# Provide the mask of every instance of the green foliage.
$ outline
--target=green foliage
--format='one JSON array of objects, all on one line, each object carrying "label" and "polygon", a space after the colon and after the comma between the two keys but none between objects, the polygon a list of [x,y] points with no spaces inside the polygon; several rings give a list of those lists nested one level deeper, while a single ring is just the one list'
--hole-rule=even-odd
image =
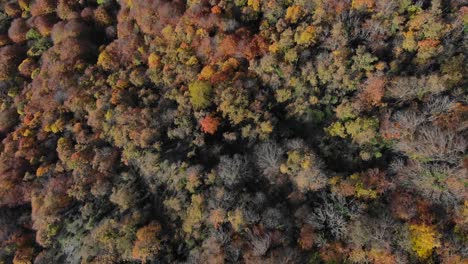
[{"label": "green foliage", "polygon": [[346,128],[346,132],[352,137],[353,141],[357,142],[358,144],[362,144],[370,142],[375,139],[377,135],[377,131],[379,123],[377,118],[363,118],[359,117],[352,121],[346,122],[345,126]]},{"label": "green foliage", "polygon": [[189,91],[191,99],[192,100],[190,100],[194,108],[194,109],[199,110],[206,108],[211,104],[212,88],[212,87],[208,82],[202,81],[196,81],[190,84],[189,85]]},{"label": "green foliage", "polygon": [[28,56],[35,57],[41,56],[45,51],[49,49],[52,45],[51,41],[47,38],[39,38],[41,37],[36,38],[35,34],[33,39],[35,40],[32,45],[27,52]]}]

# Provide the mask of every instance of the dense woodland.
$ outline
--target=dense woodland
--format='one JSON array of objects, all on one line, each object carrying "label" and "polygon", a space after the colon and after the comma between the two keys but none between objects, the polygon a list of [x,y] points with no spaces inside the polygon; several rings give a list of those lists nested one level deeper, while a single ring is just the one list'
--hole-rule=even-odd
[{"label": "dense woodland", "polygon": [[35,0],[1,0],[0,13],[0,263],[29,264],[96,263],[277,264],[362,263],[389,264],[419,263],[468,264],[468,155],[468,105],[467,64],[468,0]]}]

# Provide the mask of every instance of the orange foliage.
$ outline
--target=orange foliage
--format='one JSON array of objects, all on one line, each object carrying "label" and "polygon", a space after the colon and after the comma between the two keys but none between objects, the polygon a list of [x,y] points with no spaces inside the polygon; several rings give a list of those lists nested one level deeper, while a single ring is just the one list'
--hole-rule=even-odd
[{"label": "orange foliage", "polygon": [[210,223],[216,228],[219,228],[220,224],[221,224],[226,221],[225,220],[226,214],[224,210],[222,209],[215,209],[211,211],[209,219]]},{"label": "orange foliage", "polygon": [[304,14],[303,8],[302,7],[298,5],[293,5],[295,6],[291,6],[286,10],[286,14],[285,19],[290,21],[292,23],[296,23]]},{"label": "orange foliage", "polygon": [[359,97],[360,101],[365,104],[364,107],[369,106],[377,106],[381,105],[381,101],[385,93],[385,88],[386,80],[384,77],[376,76],[371,76],[367,81],[363,90],[360,94]]},{"label": "orange foliage", "polygon": [[353,0],[352,3],[352,8],[355,9],[360,9],[364,8],[371,9],[373,8],[375,4],[374,0]]},{"label": "orange foliage", "polygon": [[257,56],[264,54],[268,51],[268,45],[264,38],[263,38],[259,36],[255,36],[250,42],[248,46],[244,51],[244,53],[247,59],[252,59],[256,57]]},{"label": "orange foliage", "polygon": [[160,249],[160,245],[159,234],[161,230],[161,226],[158,222],[153,222],[139,229],[136,234],[137,239],[134,244],[132,251],[132,257],[141,261],[144,263],[153,258],[158,253]]},{"label": "orange foliage", "polygon": [[221,14],[222,10],[220,6],[215,6],[211,8],[211,12],[214,14]]},{"label": "orange foliage", "polygon": [[214,135],[213,134],[217,131],[217,129],[220,122],[219,119],[210,115],[208,115],[200,121],[201,129],[203,132]]},{"label": "orange foliage", "polygon": [[423,49],[427,49],[436,47],[438,46],[440,42],[439,40],[431,39],[425,39],[418,42],[418,47]]},{"label": "orange foliage", "polygon": [[218,49],[218,53],[219,53],[226,56],[233,56],[237,54],[238,50],[238,40],[233,36],[229,35],[224,38],[219,45]]}]

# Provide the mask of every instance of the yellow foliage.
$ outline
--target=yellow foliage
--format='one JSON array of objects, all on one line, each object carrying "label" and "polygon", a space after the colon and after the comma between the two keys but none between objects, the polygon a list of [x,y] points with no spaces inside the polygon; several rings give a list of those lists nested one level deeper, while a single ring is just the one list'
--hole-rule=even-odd
[{"label": "yellow foliage", "polygon": [[110,121],[112,119],[113,115],[112,111],[110,110],[108,110],[105,115],[105,119],[106,121]]},{"label": "yellow foliage", "polygon": [[286,14],[285,19],[290,21],[292,23],[296,23],[304,14],[303,9],[301,6],[297,5],[293,5],[293,6],[288,7],[287,11],[286,9]]},{"label": "yellow foliage", "polygon": [[241,209],[238,208],[234,211],[228,212],[228,220],[230,223],[233,229],[237,232],[241,230],[241,228],[245,225],[243,213]]},{"label": "yellow foliage", "polygon": [[315,105],[319,103],[319,100],[317,96],[310,96],[308,101],[309,101],[310,104]]},{"label": "yellow foliage", "polygon": [[276,43],[274,43],[269,46],[269,51],[273,53],[274,53],[278,52],[279,48],[278,44]]},{"label": "yellow foliage", "polygon": [[333,186],[334,185],[338,184],[338,183],[340,180],[340,176],[335,176],[330,179],[329,180],[329,184]]},{"label": "yellow foliage", "polygon": [[30,1],[24,0],[19,0],[18,3],[21,9],[25,11],[29,11],[30,9],[29,4],[30,6]]},{"label": "yellow foliage", "polygon": [[30,129],[26,129],[22,132],[22,136],[27,137],[33,134],[33,133]]},{"label": "yellow foliage", "polygon": [[169,41],[173,40],[175,35],[174,32],[174,30],[172,26],[171,25],[167,25],[167,26],[163,28],[161,32],[164,38]]},{"label": "yellow foliage", "polygon": [[47,167],[41,166],[36,170],[36,174],[39,178],[40,177],[46,174],[49,170],[49,168]]},{"label": "yellow foliage", "polygon": [[208,34],[207,30],[206,30],[202,28],[198,29],[197,29],[195,34],[198,36],[203,37],[209,36],[208,35]]},{"label": "yellow foliage", "polygon": [[336,122],[329,126],[330,127],[326,128],[326,132],[331,136],[340,136],[338,137],[344,138],[346,137],[345,128],[340,122]]},{"label": "yellow foliage", "polygon": [[183,224],[183,228],[184,232],[188,233],[192,233],[194,227],[197,227],[200,223],[202,219],[202,208],[201,208],[203,201],[203,197],[200,195],[193,195],[192,198],[192,202],[187,212],[186,218]]},{"label": "yellow foliage", "polygon": [[260,128],[261,132],[269,134],[270,133],[273,131],[273,127],[270,121],[265,121],[267,122],[263,122],[260,124]]},{"label": "yellow foliage", "polygon": [[290,99],[292,95],[292,92],[288,89],[283,89],[285,88],[276,90],[276,98],[277,102],[282,103]]},{"label": "yellow foliage", "polygon": [[349,177],[350,183],[354,188],[354,195],[359,198],[369,199],[373,199],[377,198],[377,191],[374,190],[370,188],[365,188],[360,174],[359,173],[355,173],[350,176]]},{"label": "yellow foliage", "polygon": [[373,118],[364,118],[358,117],[357,119],[352,121],[346,122],[345,126],[347,134],[351,135],[353,141],[359,144],[363,144],[368,142],[372,140],[376,137],[377,130],[379,124],[377,119]]},{"label": "yellow foliage", "polygon": [[301,167],[304,169],[307,169],[311,167],[311,159],[310,155],[305,155],[301,163]]},{"label": "yellow foliage", "polygon": [[409,31],[404,33],[403,32],[404,38],[402,45],[403,49],[404,49],[411,52],[417,49],[417,43],[414,36],[414,32],[413,31]]},{"label": "yellow foliage", "polygon": [[248,0],[248,3],[247,1],[248,6],[253,7],[251,8],[255,11],[259,11],[260,9],[260,0]]},{"label": "yellow foliage", "polygon": [[150,69],[152,69],[156,68],[160,65],[161,57],[154,53],[151,53],[148,57],[148,65]]},{"label": "yellow foliage", "polygon": [[65,125],[65,121],[64,123],[63,119],[57,119],[53,124],[49,125],[48,125],[43,129],[47,132],[51,132],[55,134],[63,131]]},{"label": "yellow foliage", "polygon": [[304,31],[302,31],[296,39],[296,43],[300,45],[308,45],[312,44],[315,40],[316,34],[316,30],[314,26],[307,26]]},{"label": "yellow foliage", "polygon": [[97,64],[106,70],[108,70],[112,68],[113,63],[113,59],[111,55],[105,50],[99,54]]},{"label": "yellow foliage", "polygon": [[286,174],[288,171],[288,167],[287,165],[283,163],[283,164],[280,165],[280,172],[284,174]]},{"label": "yellow foliage", "polygon": [[221,68],[223,72],[234,70],[236,70],[239,66],[240,65],[239,61],[235,58],[233,58],[231,57],[223,63],[222,68]]},{"label": "yellow foliage", "polygon": [[353,249],[350,253],[349,259],[354,263],[365,263],[367,260],[366,252],[362,249],[360,248],[356,248],[358,249]]},{"label": "yellow foliage", "polygon": [[212,90],[211,84],[205,81],[195,81],[189,85],[189,90],[191,98],[191,102],[194,108],[197,109],[201,109],[205,108],[209,106],[211,102],[210,102]]},{"label": "yellow foliage", "polygon": [[198,64],[199,61],[198,60],[196,56],[191,56],[185,64],[189,66],[192,66]]},{"label": "yellow foliage", "polygon": [[215,67],[211,65],[206,65],[202,70],[199,76],[199,80],[207,80],[211,78],[215,73]]},{"label": "yellow foliage", "polygon": [[34,60],[33,59],[28,57],[29,58],[24,59],[18,67],[18,70],[23,73],[23,72],[27,72],[28,70],[27,68],[31,66],[34,62]]},{"label": "yellow foliage", "polygon": [[363,183],[359,183],[355,185],[355,189],[356,197],[361,198],[368,198],[373,199],[377,198],[377,192],[373,190],[369,189],[365,189],[362,184]]},{"label": "yellow foliage", "polygon": [[414,224],[410,226],[410,232],[412,248],[418,256],[422,259],[426,259],[431,256],[434,248],[441,246],[439,239],[439,235],[436,230],[434,226],[430,226],[423,224]]}]

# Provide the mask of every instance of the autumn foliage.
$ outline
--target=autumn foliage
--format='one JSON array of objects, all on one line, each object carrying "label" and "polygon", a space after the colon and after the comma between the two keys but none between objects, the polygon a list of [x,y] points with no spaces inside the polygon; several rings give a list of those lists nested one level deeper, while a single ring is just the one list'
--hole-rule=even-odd
[{"label": "autumn foliage", "polygon": [[468,9],[466,1],[359,0],[226,0],[7,0],[0,3],[0,263],[76,264],[147,263],[272,263],[370,263],[374,264],[437,263],[467,263],[468,206],[467,177],[468,118],[466,34],[468,27]]},{"label": "autumn foliage", "polygon": [[214,134],[217,130],[220,122],[218,118],[208,115],[200,121],[200,125],[203,132],[210,134]]}]

